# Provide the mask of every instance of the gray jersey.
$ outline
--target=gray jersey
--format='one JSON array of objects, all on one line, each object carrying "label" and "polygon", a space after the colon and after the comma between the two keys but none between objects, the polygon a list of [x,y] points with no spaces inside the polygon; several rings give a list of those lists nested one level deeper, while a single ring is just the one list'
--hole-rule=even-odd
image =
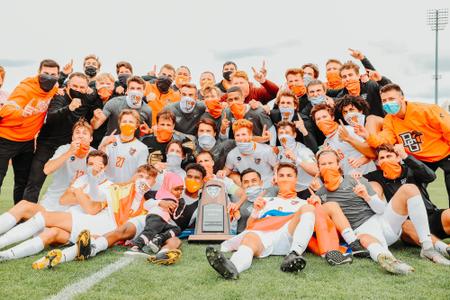
[{"label": "gray jersey", "polygon": [[204,102],[197,101],[193,111],[190,113],[185,113],[181,110],[179,102],[173,103],[167,106],[167,109],[171,110],[175,115],[176,117],[175,130],[185,134],[196,135],[197,131],[197,125],[204,113],[206,108]]},{"label": "gray jersey", "polygon": [[[353,230],[357,228],[375,214],[366,201],[358,196],[353,192],[353,188],[357,185],[356,181],[350,177],[345,177],[337,190],[333,192],[329,191],[323,186],[315,193],[321,198],[323,203],[330,202],[335,202],[339,204],[344,214],[347,218]],[[368,182],[365,178],[360,178],[359,181],[366,186],[369,195],[374,195],[375,193]]]},{"label": "gray jersey", "polygon": [[140,121],[141,123],[145,121],[150,127],[152,123],[152,112],[150,107],[146,103],[142,103],[141,108],[137,109],[131,108],[127,105],[126,100],[126,96],[118,96],[108,101],[104,106],[103,111],[104,115],[108,118],[107,122],[107,130],[106,135],[110,135],[116,129],[116,134],[120,133],[118,121],[118,117],[122,110],[127,109],[132,109],[137,111],[140,115],[141,119]]}]

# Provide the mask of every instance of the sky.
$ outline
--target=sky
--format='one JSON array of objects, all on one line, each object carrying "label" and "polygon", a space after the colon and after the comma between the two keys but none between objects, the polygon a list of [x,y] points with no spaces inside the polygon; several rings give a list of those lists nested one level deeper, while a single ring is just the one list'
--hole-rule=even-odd
[{"label": "sky", "polygon": [[[62,66],[73,59],[75,71],[81,71],[84,56],[94,53],[101,58],[103,72],[115,73],[115,63],[122,60],[129,61],[133,66],[135,75],[145,75],[155,63],[158,68],[167,62],[175,66],[186,65],[190,67],[194,83],[198,83],[200,73],[207,70],[214,72],[217,79],[221,79],[222,62],[229,60],[235,61],[240,69],[247,71],[251,75],[251,66],[258,68],[265,59],[268,72],[267,78],[281,85],[284,81],[284,70],[311,62],[319,66],[321,73],[319,79],[325,80],[325,63],[330,57],[345,61],[352,59],[347,48],[359,49],[368,57],[377,70],[402,87],[408,100],[434,102],[434,58],[435,34],[426,23],[427,8],[450,8],[449,1],[405,1],[379,0],[375,2],[363,1],[269,1],[265,0],[255,1],[232,0],[224,1],[185,0],[157,1],[80,0],[76,1],[50,0],[30,1],[2,1],[1,7],[0,64],[6,68],[7,73],[3,89],[10,91],[24,78],[36,74],[39,62],[45,58],[55,59]],[[439,60],[440,64],[439,103],[450,100],[450,25],[439,33]]]}]

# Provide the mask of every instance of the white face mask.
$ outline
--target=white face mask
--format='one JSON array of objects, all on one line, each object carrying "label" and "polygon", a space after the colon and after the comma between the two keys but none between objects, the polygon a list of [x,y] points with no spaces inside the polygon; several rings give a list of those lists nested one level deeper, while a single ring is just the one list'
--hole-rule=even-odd
[{"label": "white face mask", "polygon": [[143,92],[139,91],[129,91],[127,94],[126,99],[127,105],[131,108],[137,109],[141,108],[142,104],[143,94]]},{"label": "white face mask", "polygon": [[181,167],[182,158],[178,155],[174,153],[168,153],[166,157],[167,168],[170,169],[177,169]]},{"label": "white face mask", "polygon": [[194,110],[196,103],[196,101],[190,97],[186,96],[183,96],[180,101],[180,109],[181,109],[183,113],[192,113],[193,109]]},{"label": "white face mask", "polygon": [[254,150],[254,143],[252,142],[236,142],[236,145],[242,155],[243,154],[248,155],[253,154]]},{"label": "white face mask", "polygon": [[198,135],[198,141],[199,145],[202,149],[207,151],[211,150],[214,146],[216,142],[216,139],[212,136],[208,134]]},{"label": "white face mask", "polygon": [[98,185],[103,182],[106,178],[105,172],[103,170],[96,174],[95,176],[93,173],[93,167],[91,166],[87,166],[87,170],[86,174],[88,177],[89,182],[93,183],[97,185]]},{"label": "white face mask", "polygon": [[296,141],[294,137],[290,135],[286,134],[282,134],[278,136],[278,138],[281,144],[285,149],[289,149],[294,150],[296,146]]},{"label": "white face mask", "polygon": [[136,192],[140,195],[143,195],[149,191],[151,187],[148,181],[144,179],[140,178],[138,178],[135,182],[135,188]]},{"label": "white face mask", "polygon": [[358,124],[362,126],[366,125],[365,124],[365,115],[359,112],[350,112],[346,114],[344,118],[348,125],[349,124],[350,126],[354,126]]},{"label": "white face mask", "polygon": [[281,120],[292,121],[294,114],[295,111],[294,108],[292,108],[280,107],[279,110],[282,118],[283,119]]}]

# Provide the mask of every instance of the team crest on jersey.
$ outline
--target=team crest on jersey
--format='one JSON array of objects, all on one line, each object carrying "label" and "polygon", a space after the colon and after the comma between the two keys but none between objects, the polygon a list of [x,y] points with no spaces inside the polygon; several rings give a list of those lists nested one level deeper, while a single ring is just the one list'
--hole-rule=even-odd
[{"label": "team crest on jersey", "polygon": [[255,164],[259,164],[258,165],[261,163],[261,158],[255,158],[254,162],[255,160]]},{"label": "team crest on jersey", "polygon": [[413,153],[421,151],[421,146],[422,141],[421,139],[422,133],[417,131],[414,131],[410,132],[405,132],[400,134],[403,144],[404,147],[408,148],[409,152]]},{"label": "team crest on jersey", "polygon": [[401,181],[401,184],[406,184],[407,179],[406,178],[402,178],[404,179],[401,179],[400,183]]},{"label": "team crest on jersey", "polygon": [[136,149],[132,147],[129,149],[129,153],[131,157],[132,156],[136,153]]},{"label": "team crest on jersey", "polygon": [[291,204],[292,205],[296,205],[300,202],[298,200],[294,200],[290,202]]},{"label": "team crest on jersey", "polygon": [[283,207],[280,206],[276,209],[279,211],[283,211]]},{"label": "team crest on jersey", "polygon": [[242,159],[239,155],[237,158],[238,161],[241,161]]},{"label": "team crest on jersey", "polygon": [[71,161],[75,161],[75,156],[71,156],[70,159]]}]

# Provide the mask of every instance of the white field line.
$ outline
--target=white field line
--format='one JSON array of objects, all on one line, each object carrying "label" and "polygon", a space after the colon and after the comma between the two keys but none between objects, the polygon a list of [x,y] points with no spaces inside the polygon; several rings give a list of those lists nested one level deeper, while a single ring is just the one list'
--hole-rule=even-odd
[{"label": "white field line", "polygon": [[109,276],[115,272],[128,265],[133,261],[134,261],[134,257],[123,257],[115,262],[108,265],[104,267],[100,270],[81,280],[67,286],[54,296],[50,298],[51,300],[62,299],[71,299],[78,295],[83,293],[89,290],[93,286]]}]

